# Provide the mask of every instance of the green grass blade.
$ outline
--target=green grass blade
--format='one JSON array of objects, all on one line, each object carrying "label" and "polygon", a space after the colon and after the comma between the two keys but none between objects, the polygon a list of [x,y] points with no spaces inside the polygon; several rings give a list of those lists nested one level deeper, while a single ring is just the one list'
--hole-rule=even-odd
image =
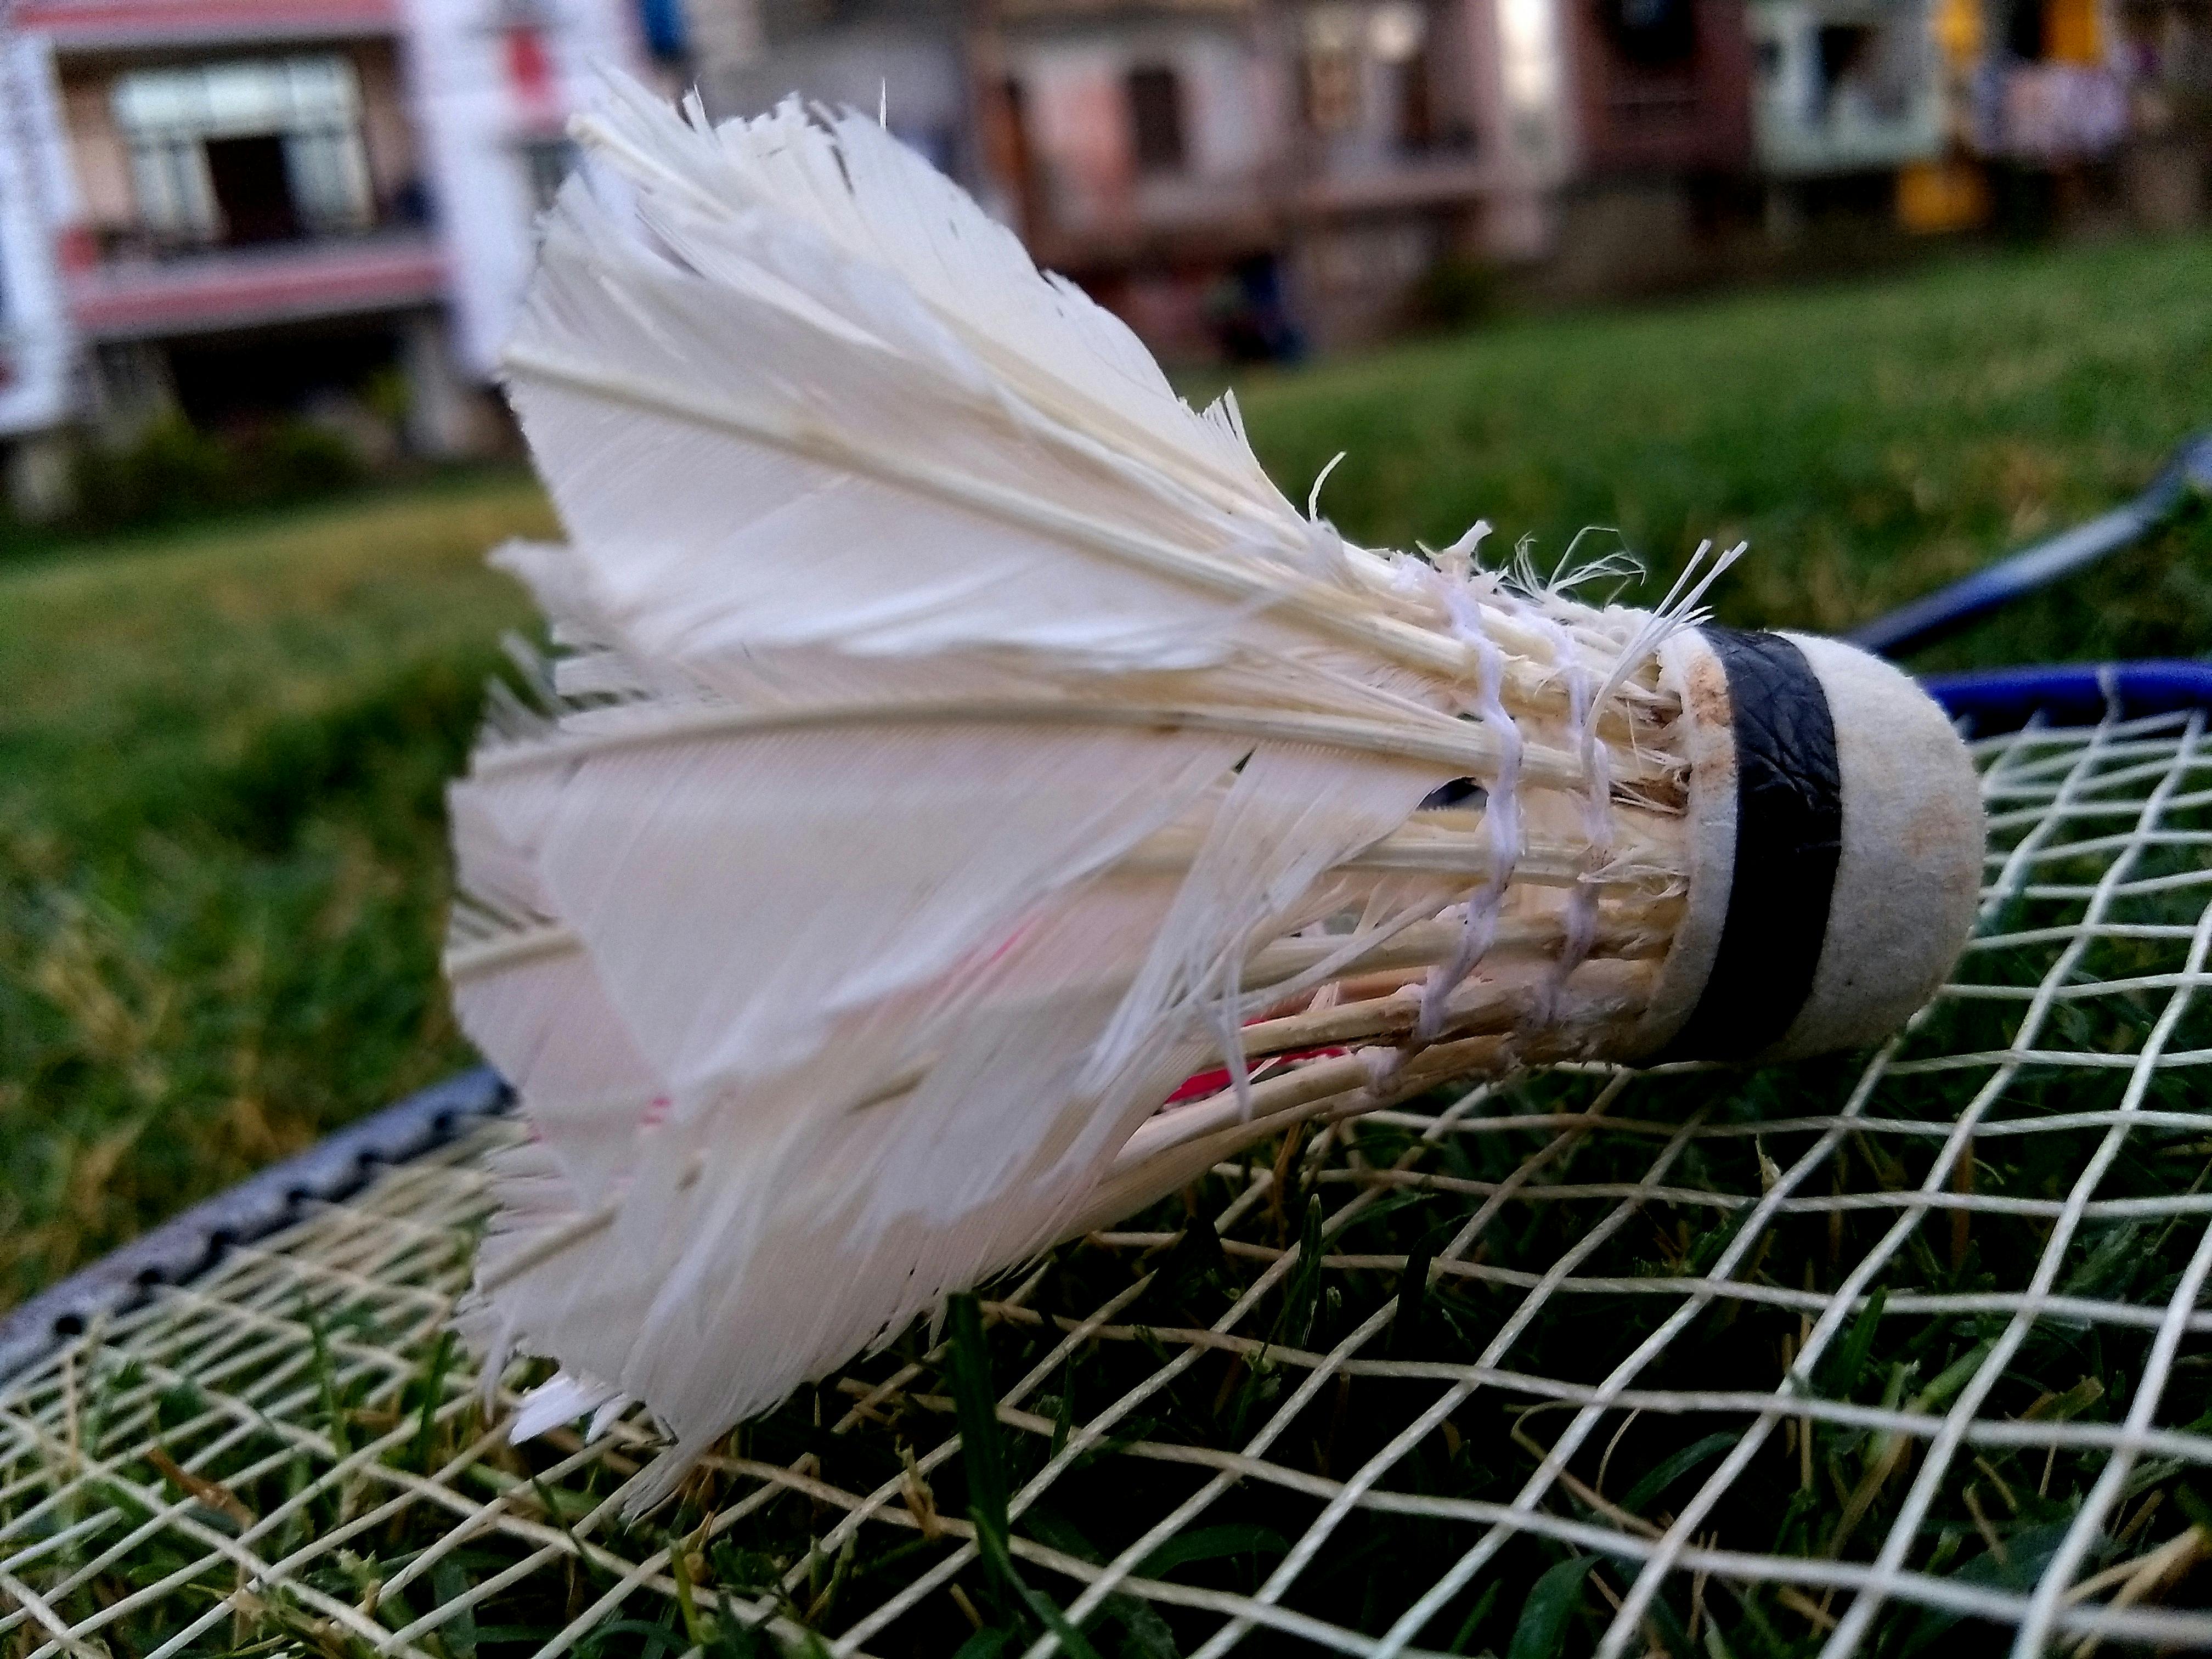
[{"label": "green grass blade", "polygon": [[1595,1557],[1581,1556],[1555,1564],[1539,1578],[1527,1598],[1509,1650],[1508,1659],[1553,1659],[1563,1650],[1568,1623],[1578,1607],[1585,1578],[1597,1562]]}]

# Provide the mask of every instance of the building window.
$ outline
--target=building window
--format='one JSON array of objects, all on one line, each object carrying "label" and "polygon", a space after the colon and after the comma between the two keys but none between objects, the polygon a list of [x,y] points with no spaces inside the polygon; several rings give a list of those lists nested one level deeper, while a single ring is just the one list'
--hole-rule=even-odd
[{"label": "building window", "polygon": [[1180,80],[1175,70],[1164,65],[1145,65],[1131,70],[1127,78],[1127,94],[1133,125],[1134,154],[1139,171],[1146,174],[1182,171],[1187,160]]},{"label": "building window", "polygon": [[1370,50],[1391,84],[1396,141],[1401,150],[1423,152],[1435,146],[1437,137],[1428,52],[1429,17],[1425,8],[1408,0],[1391,0],[1370,14],[1367,30]]},{"label": "building window", "polygon": [[1389,0],[1388,3],[1378,5],[1369,16],[1367,31],[1370,52],[1380,62],[1395,64],[1412,61],[1422,53],[1427,43],[1429,18],[1424,8],[1410,0]]},{"label": "building window", "polygon": [[159,239],[191,243],[246,244],[366,228],[374,219],[373,193],[361,133],[361,99],[353,65],[341,56],[317,55],[132,71],[118,77],[112,90],[112,111],[130,153],[131,174],[142,223]]},{"label": "building window", "polygon": [[1565,99],[1565,73],[1554,0],[1497,0],[1501,77],[1508,117],[1508,128],[1516,149],[1532,160],[1551,160],[1558,155],[1561,143],[1559,112]]},{"label": "building window", "polygon": [[1359,12],[1346,4],[1328,4],[1315,8],[1306,15],[1301,81],[1302,103],[1307,125],[1315,132],[1327,134],[1348,131],[1358,125],[1362,113],[1363,60]]},{"label": "building window", "polygon": [[1639,66],[1654,67],[1681,63],[1693,56],[1697,45],[1694,0],[1599,0],[1600,18],[1623,57]]},{"label": "building window", "polygon": [[2013,0],[2009,6],[1998,7],[2006,52],[2023,62],[2053,62],[2098,65],[2106,60],[2102,8],[2094,0]]}]

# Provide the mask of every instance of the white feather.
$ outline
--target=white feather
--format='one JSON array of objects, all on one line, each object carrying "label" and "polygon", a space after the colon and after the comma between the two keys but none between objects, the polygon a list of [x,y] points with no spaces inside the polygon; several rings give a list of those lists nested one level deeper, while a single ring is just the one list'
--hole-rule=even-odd
[{"label": "white feather", "polygon": [[[1209,1062],[1241,1066],[1240,1021],[1468,888],[1469,866],[1352,870],[1443,781],[1513,763],[1516,818],[1575,817],[1594,767],[1582,706],[1626,732],[1651,694],[1622,656],[1638,624],[1463,574],[1450,592],[1296,510],[1257,466],[1231,404],[1194,412],[1123,325],[1030,259],[961,192],[869,122],[798,107],[711,131],[622,84],[582,131],[603,161],[562,193],[508,363],[514,400],[570,540],[503,552],[556,624],[544,708],[502,714],[453,797],[462,889],[449,959],[466,1029],[516,1085],[544,1142],[501,1163],[501,1208],[463,1326],[498,1366],[516,1344],[562,1366],[517,1425],[535,1430],[642,1400],[688,1455],[937,1302],[1047,1244],[1095,1203],[1131,1137],[1180,1079]],[[1252,965],[1284,936],[1341,912],[1357,932],[1249,990]],[[1664,763],[1617,756],[1617,785],[1663,782]],[[1558,855],[1492,835],[1492,865]],[[1498,728],[1501,654],[1525,714]]]},{"label": "white feather", "polygon": [[619,1404],[622,1396],[615,1389],[563,1373],[525,1395],[509,1426],[510,1437],[516,1442],[526,1441],[551,1429],[590,1415],[595,1419],[609,1404]]},{"label": "white feather", "polygon": [[1122,322],[1066,280],[1041,275],[1015,235],[983,213],[969,196],[880,128],[851,113],[812,117],[793,99],[763,119],[708,131],[696,118],[688,127],[643,89],[618,84],[607,108],[587,120],[587,132],[690,212],[715,219],[757,210],[811,230],[857,264],[884,273],[986,362],[994,379],[1051,416],[1180,476],[1192,490],[1267,520],[1288,516],[1291,509],[1252,456],[1231,402],[1201,416],[1181,401],[1145,346]]}]

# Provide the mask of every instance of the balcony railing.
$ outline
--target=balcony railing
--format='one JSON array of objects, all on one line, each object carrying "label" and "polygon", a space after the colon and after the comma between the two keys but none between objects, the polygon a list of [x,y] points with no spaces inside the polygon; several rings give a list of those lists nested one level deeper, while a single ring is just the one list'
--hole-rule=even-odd
[{"label": "balcony railing", "polygon": [[20,28],[39,32],[64,52],[196,46],[236,41],[264,46],[273,41],[372,38],[395,35],[402,25],[399,0],[27,0],[18,7],[15,21]]},{"label": "balcony railing", "polygon": [[278,322],[404,308],[436,301],[446,288],[445,265],[434,238],[424,229],[403,229],[340,238],[299,240],[150,257],[128,254],[106,258],[70,275],[70,306],[80,331],[94,340],[142,338],[260,326]]}]

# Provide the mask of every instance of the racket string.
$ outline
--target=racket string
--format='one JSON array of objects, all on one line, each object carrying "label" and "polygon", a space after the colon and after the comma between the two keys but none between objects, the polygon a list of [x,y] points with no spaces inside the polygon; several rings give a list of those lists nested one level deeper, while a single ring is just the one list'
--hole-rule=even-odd
[{"label": "racket string", "polygon": [[[1992,1621],[2026,1645],[2212,1643],[2183,1489],[2212,1464],[2211,1316],[2195,1305],[2212,1256],[2212,1126],[2197,1103],[2212,1048],[2212,761],[2196,716],[2028,730],[1979,745],[1995,825],[1981,943],[1930,1015],[1870,1062],[1768,1073],[1584,1067],[1319,1127],[1307,1141],[1214,1171],[1191,1200],[1094,1238],[982,1301],[1011,1488],[1007,1564],[1091,1634],[1167,1632],[1182,1651],[1436,1652],[1462,1633],[1501,1645],[1547,1563],[1589,1557],[1583,1597],[1610,1653],[1750,1620],[1840,1656],[1961,1617]],[[1055,1645],[986,1563],[967,1516],[948,1340],[921,1330],[737,1435],[663,1514],[625,1528],[619,1504],[658,1442],[635,1412],[587,1443],[580,1424],[526,1450],[506,1448],[443,1324],[487,1212],[483,1159],[517,1132],[505,1123],[402,1169],[71,1342],[0,1389],[0,1651],[211,1652],[273,1638],[404,1653],[632,1650],[654,1626],[677,1650],[726,1619],[820,1633],[835,1651],[901,1653],[994,1620]],[[1809,1492],[1795,1534],[1746,1519],[1768,1497]],[[1761,1374],[1717,1377],[1701,1356],[1763,1352]],[[2008,1549],[2021,1571],[1962,1571]]]}]

